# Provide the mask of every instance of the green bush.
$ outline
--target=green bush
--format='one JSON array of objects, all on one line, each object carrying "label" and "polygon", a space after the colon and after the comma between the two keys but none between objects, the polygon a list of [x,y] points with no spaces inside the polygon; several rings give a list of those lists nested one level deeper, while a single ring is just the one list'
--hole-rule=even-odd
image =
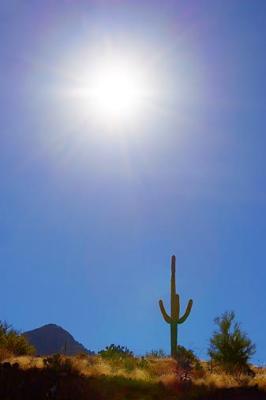
[{"label": "green bush", "polygon": [[128,357],[134,357],[133,352],[131,351],[126,347],[118,345],[111,344],[110,346],[105,346],[107,347],[103,350],[99,351],[98,355],[99,354],[102,358],[113,360],[111,359],[122,359]]},{"label": "green bush", "polygon": [[212,364],[217,365],[228,373],[238,376],[242,374],[248,374],[253,375],[248,363],[251,357],[255,352],[255,346],[244,332],[240,328],[239,323],[235,321],[235,314],[232,310],[231,312],[225,312],[222,316],[215,319],[215,323],[219,329],[214,332],[210,340],[210,345],[208,351]]},{"label": "green bush", "polygon": [[108,360],[114,371],[121,368],[127,370],[125,371],[130,372],[134,370],[137,366],[137,360],[134,356],[132,351],[131,351],[126,347],[118,345],[111,344],[111,345],[106,347],[105,349],[100,351],[99,354],[103,359]]},{"label": "green bush", "polygon": [[5,322],[0,322],[0,349],[2,354],[6,352],[16,356],[27,355],[32,355],[35,353],[35,349],[27,340],[24,336],[20,334]]}]

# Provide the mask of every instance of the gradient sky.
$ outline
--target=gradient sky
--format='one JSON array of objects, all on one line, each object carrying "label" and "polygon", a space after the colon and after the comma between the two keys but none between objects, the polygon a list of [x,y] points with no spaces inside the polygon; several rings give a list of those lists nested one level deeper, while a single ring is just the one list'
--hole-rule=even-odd
[{"label": "gradient sky", "polygon": [[[243,328],[257,345],[256,362],[266,363],[265,333],[266,229],[266,170],[265,166],[266,130],[266,4],[265,0],[101,1],[77,0],[2,0],[0,10],[0,257],[0,319],[9,321],[19,330],[29,330],[47,323],[56,323],[68,330],[87,347],[96,351],[111,343],[125,345],[138,354],[160,347],[169,352],[169,328],[160,315],[158,301],[161,297],[169,307],[170,255],[177,254],[177,286],[183,310],[191,296],[194,300],[194,306],[190,317],[180,329],[180,343],[193,349],[201,357],[205,357],[209,339],[214,328],[213,319],[226,310],[234,310]],[[139,120],[129,121],[116,134],[92,123],[85,104],[63,93],[75,82],[75,65],[90,63],[91,49],[101,50],[106,43],[121,51],[139,55],[144,65],[148,65],[155,82],[156,97]]]}]

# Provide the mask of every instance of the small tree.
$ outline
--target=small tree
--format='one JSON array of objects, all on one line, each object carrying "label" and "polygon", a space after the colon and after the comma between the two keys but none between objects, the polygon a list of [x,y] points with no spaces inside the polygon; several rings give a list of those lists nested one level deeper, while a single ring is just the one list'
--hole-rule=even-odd
[{"label": "small tree", "polygon": [[[31,355],[35,353],[34,346],[30,345],[26,337],[20,334],[14,329],[5,322],[0,322],[0,352],[4,354],[17,355],[17,356],[24,355]],[[5,358],[4,356],[0,358]]]},{"label": "small tree", "polygon": [[255,352],[255,346],[244,332],[240,328],[240,324],[235,321],[235,314],[232,310],[231,312],[226,312],[214,320],[215,324],[218,326],[218,330],[214,332],[210,340],[210,345],[208,351],[209,356],[211,357],[211,361],[223,368],[226,372],[240,376],[242,373],[247,374],[252,373],[248,363],[251,357]]}]

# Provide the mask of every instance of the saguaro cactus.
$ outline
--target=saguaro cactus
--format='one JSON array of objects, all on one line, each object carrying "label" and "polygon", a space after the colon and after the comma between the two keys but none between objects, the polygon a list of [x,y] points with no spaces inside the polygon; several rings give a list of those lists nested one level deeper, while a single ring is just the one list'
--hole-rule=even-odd
[{"label": "saguaro cactus", "polygon": [[171,357],[176,358],[177,354],[177,344],[178,324],[182,324],[186,320],[190,313],[193,303],[191,299],[189,301],[184,315],[180,318],[180,305],[179,296],[176,292],[175,274],[176,260],[174,254],[171,259],[171,316],[167,315],[162,299],[159,302],[160,309],[164,319],[170,325],[171,345]]}]

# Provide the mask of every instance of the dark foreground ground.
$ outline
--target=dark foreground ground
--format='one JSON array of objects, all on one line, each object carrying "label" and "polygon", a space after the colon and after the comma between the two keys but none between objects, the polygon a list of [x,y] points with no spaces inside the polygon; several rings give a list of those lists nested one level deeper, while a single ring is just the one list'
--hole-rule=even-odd
[{"label": "dark foreground ground", "polygon": [[203,386],[197,387],[188,385],[184,386],[166,387],[161,384],[148,383],[141,381],[134,381],[126,378],[101,376],[95,377],[85,377],[75,373],[58,373],[50,370],[33,368],[25,370],[20,369],[17,364],[12,366],[8,363],[0,364],[0,400],[45,400],[49,399],[64,400],[175,400],[213,400],[217,399],[234,400],[266,400],[266,392],[254,387],[227,389],[211,389]]}]

